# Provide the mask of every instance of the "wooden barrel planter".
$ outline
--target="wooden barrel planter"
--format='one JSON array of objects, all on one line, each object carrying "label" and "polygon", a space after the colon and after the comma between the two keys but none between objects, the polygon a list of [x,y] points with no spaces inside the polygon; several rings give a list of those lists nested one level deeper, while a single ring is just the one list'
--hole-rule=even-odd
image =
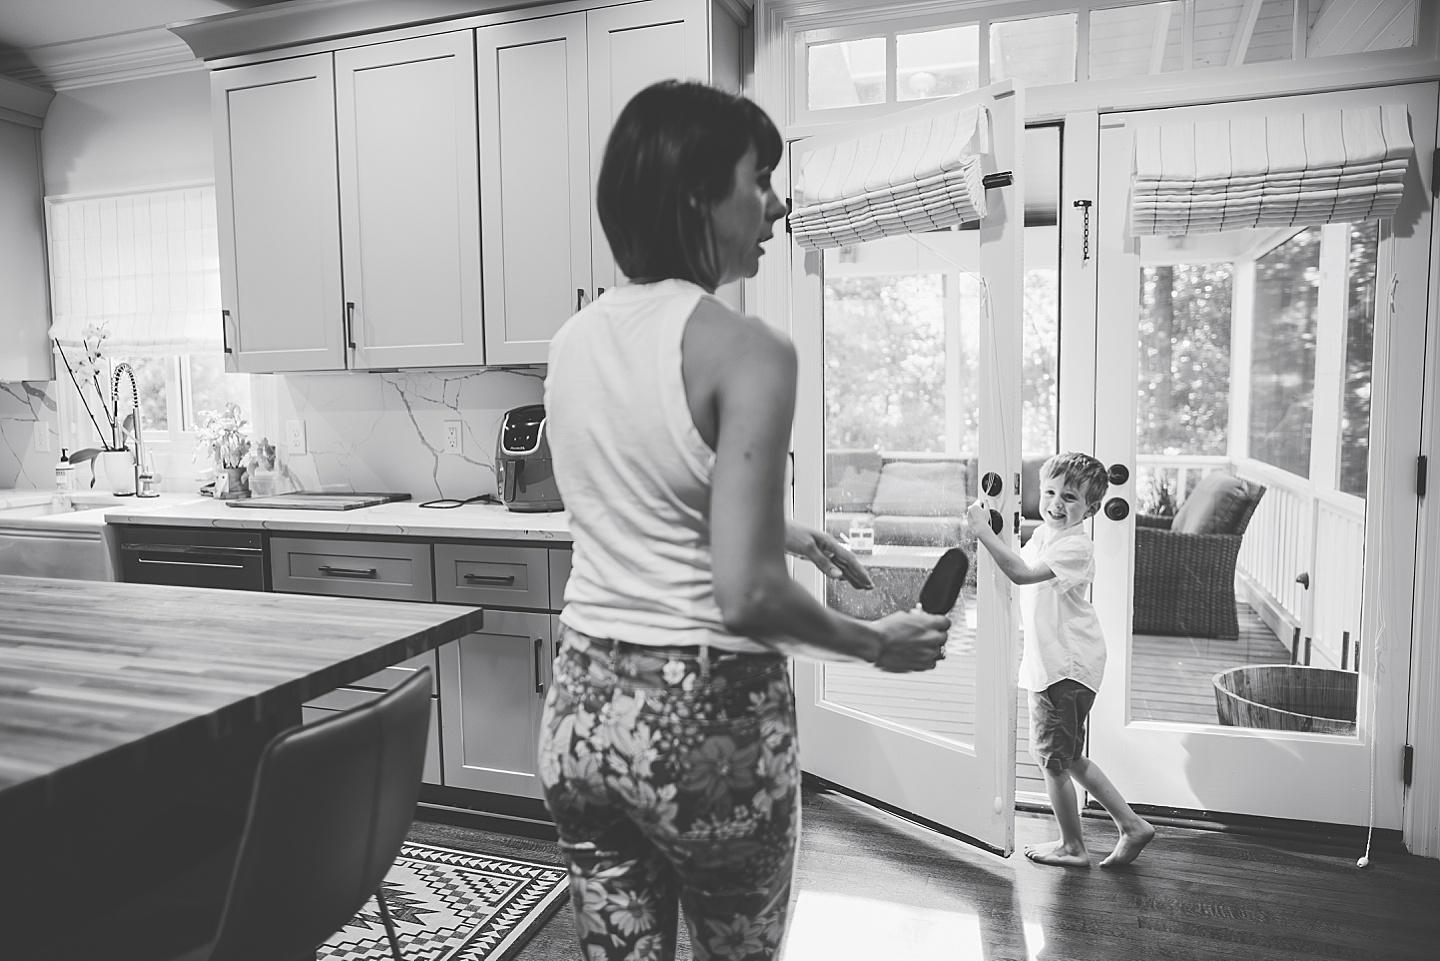
[{"label": "wooden barrel planter", "polygon": [[1273,664],[1241,666],[1217,673],[1213,678],[1218,718],[1222,725],[1265,729],[1353,735],[1356,728],[1358,673],[1310,666]]}]

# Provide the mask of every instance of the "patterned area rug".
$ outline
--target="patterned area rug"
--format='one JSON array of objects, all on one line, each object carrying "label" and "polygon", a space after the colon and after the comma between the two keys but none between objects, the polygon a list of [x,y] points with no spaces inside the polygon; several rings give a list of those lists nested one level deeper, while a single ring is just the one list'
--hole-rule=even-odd
[{"label": "patterned area rug", "polygon": [[[565,868],[493,855],[476,854],[407,841],[382,885],[406,961],[507,961],[563,902],[567,893],[567,874]],[[388,961],[392,958],[385,929],[373,899],[316,953],[318,961]]]}]

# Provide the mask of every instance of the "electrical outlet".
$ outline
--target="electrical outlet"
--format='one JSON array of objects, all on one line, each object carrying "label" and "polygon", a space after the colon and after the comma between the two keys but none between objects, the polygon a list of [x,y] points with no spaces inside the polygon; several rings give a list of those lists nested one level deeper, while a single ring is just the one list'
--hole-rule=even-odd
[{"label": "electrical outlet", "polygon": [[462,422],[457,420],[450,420],[445,422],[445,453],[462,454]]},{"label": "electrical outlet", "polygon": [[34,425],[34,447],[37,453],[45,453],[51,450],[49,425],[46,422],[37,420]]},{"label": "electrical outlet", "polygon": [[287,420],[286,448],[288,454],[307,454],[305,424],[304,420]]}]

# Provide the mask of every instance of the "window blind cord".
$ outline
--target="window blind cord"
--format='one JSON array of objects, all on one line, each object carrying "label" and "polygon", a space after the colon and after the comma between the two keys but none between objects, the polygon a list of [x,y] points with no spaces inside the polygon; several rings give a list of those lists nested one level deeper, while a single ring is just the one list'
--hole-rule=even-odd
[{"label": "window blind cord", "polygon": [[[1375,794],[1378,741],[1378,732],[1376,728],[1379,694],[1379,684],[1384,662],[1383,656],[1386,633],[1383,604],[1376,633],[1375,643],[1371,645],[1373,670],[1373,688],[1370,693],[1370,714],[1368,735],[1370,739],[1368,817],[1366,841],[1364,854],[1357,860],[1357,867],[1364,869],[1369,865],[1372,846],[1375,817]],[[1400,278],[1396,272],[1390,278],[1387,301],[1387,324],[1393,327],[1395,316],[1395,301]],[[1374,514],[1375,527],[1383,532],[1382,520],[1384,508],[1384,498],[1380,498],[1376,504]]]}]

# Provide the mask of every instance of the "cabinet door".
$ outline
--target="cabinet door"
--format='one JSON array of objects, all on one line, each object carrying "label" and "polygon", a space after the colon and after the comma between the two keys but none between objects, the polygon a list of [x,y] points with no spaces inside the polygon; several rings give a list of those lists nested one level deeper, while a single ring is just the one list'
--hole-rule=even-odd
[{"label": "cabinet door", "polygon": [[590,149],[587,117],[585,13],[578,13],[480,28],[476,32],[480,128],[481,183],[486,202],[482,211],[487,355],[490,364],[545,363],[549,340],[590,291],[591,228]]},{"label": "cabinet door", "polygon": [[537,755],[541,716],[553,658],[553,638],[551,614],[485,610],[484,629],[439,648],[441,672],[442,750],[446,786],[541,799]]},{"label": "cabinet door", "polygon": [[[616,117],[633,95],[656,81],[670,79],[709,80],[709,54],[706,3],[695,0],[643,0],[587,13],[590,103],[591,183],[597,177],[608,137]],[[593,214],[592,281],[597,291],[616,285],[621,280],[597,216]]]},{"label": "cabinet door", "polygon": [[41,199],[44,193],[38,128],[0,120],[0,304],[5,305],[0,312],[0,381],[52,380],[54,376],[52,348],[48,334],[50,313],[46,283],[46,267]]},{"label": "cabinet door", "polygon": [[221,276],[229,370],[256,372],[345,369],[332,58],[324,54],[214,71],[212,84]]},{"label": "cabinet door", "polygon": [[475,366],[485,363],[481,299],[479,198],[473,34],[469,30],[348,49],[335,53],[335,73],[345,305],[355,368]]}]

